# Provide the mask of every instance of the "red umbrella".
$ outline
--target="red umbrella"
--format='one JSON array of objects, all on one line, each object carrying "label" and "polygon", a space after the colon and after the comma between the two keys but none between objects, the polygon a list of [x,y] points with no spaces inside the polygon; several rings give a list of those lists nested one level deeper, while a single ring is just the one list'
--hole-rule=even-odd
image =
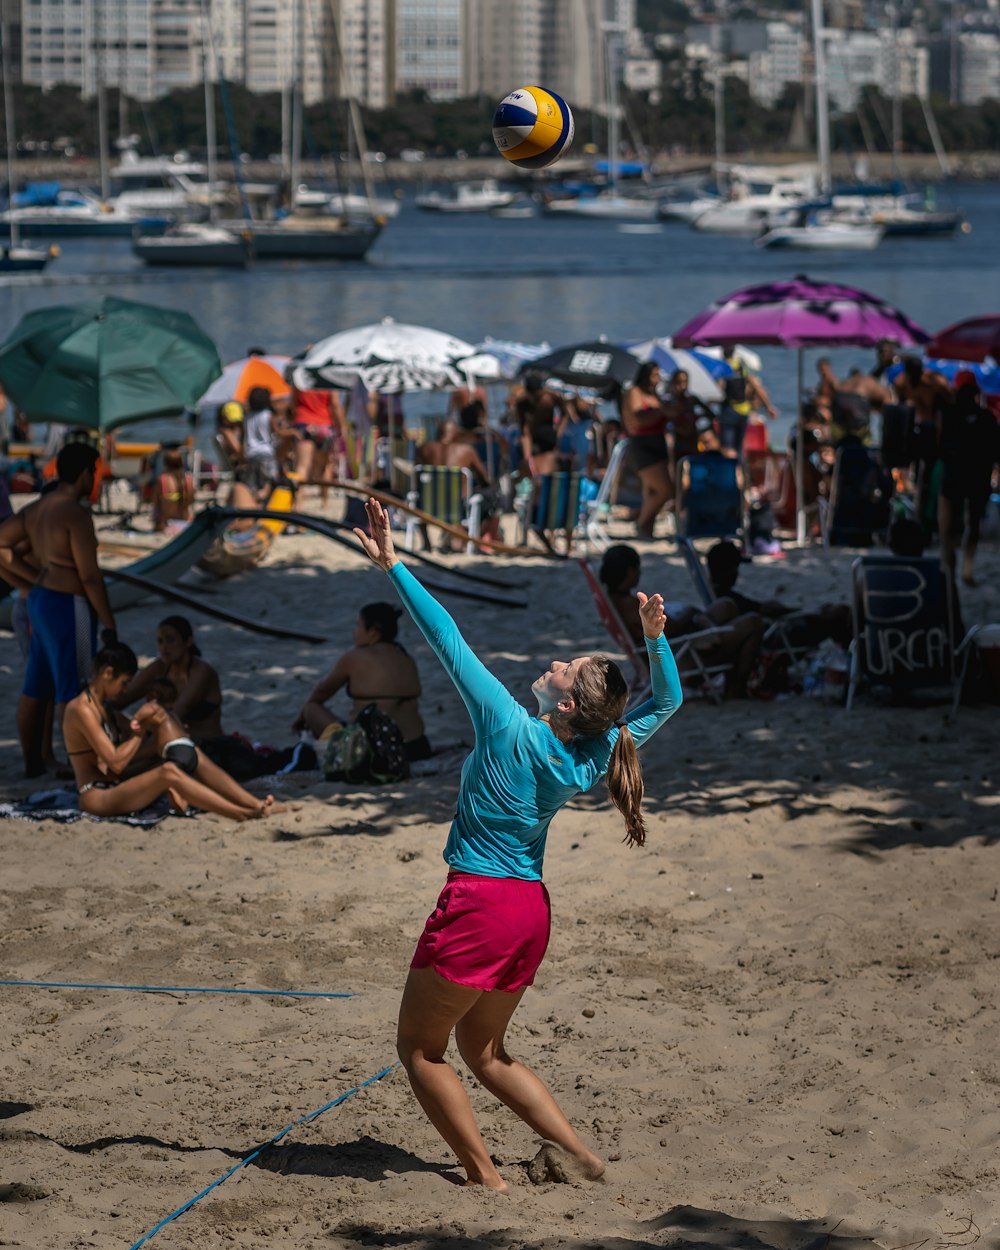
[{"label": "red umbrella", "polygon": [[1000,360],[1000,314],[991,314],[960,321],[938,332],[926,346],[925,351],[927,357],[975,362],[982,362],[988,357]]}]

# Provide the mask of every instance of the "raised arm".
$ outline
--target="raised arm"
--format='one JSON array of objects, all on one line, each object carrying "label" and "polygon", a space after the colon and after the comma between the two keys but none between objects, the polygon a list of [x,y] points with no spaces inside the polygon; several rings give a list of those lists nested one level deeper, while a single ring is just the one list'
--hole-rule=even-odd
[{"label": "raised arm", "polygon": [[[638,596],[651,677],[651,696],[625,718],[637,747],[641,745],[666,722],[682,704],[683,698],[679,675],[669,644],[664,636],[666,621],[662,597],[657,595],[648,598],[640,592]],[[609,732],[616,737],[618,732],[615,727]]]},{"label": "raised arm", "polygon": [[476,732],[488,733],[509,723],[512,717],[524,709],[480,661],[462,637],[452,617],[396,558],[387,513],[377,501],[369,500],[366,505],[371,535],[359,529],[354,531],[369,557],[389,575],[402,601],[457,688],[469,712]]}]

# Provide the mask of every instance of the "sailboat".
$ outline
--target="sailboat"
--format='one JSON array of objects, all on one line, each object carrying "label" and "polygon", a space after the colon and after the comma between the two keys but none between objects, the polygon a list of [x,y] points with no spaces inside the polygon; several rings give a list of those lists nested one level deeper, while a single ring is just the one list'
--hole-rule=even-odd
[{"label": "sailboat", "polygon": [[158,234],[137,235],[132,242],[132,252],[147,264],[159,266],[206,266],[245,267],[249,258],[248,240],[243,234],[215,223],[215,172],[216,138],[214,87],[209,71],[208,50],[211,37],[208,14],[203,12],[203,49],[202,64],[204,84],[207,144],[208,190],[208,223],[181,222]]},{"label": "sailboat", "polygon": [[[386,219],[370,209],[366,216],[314,215],[301,211],[295,201],[295,189],[299,187],[302,135],[302,94],[304,42],[301,27],[301,0],[296,0],[293,12],[293,42],[295,70],[291,85],[291,137],[289,169],[290,207],[287,213],[267,220],[256,218],[247,222],[244,227],[251,234],[254,256],[259,260],[282,259],[322,260],[327,259],[362,259],[379,236]],[[365,151],[360,114],[356,101],[348,88],[351,120],[361,151]],[[362,160],[368,206],[374,202],[374,192],[367,168]],[[228,223],[229,228],[243,228],[245,223]],[[342,52],[340,48],[342,71],[346,75]]]},{"label": "sailboat", "polygon": [[[56,248],[41,249],[21,246],[16,220],[12,218],[10,224],[10,242],[0,246],[0,273],[40,272],[59,253]],[[13,206],[15,190],[15,162],[16,140],[13,110],[13,98],[9,62],[9,34],[7,24],[4,20],[0,25],[0,64],[2,64],[6,146],[7,150],[8,190],[10,201]]]},{"label": "sailboat", "polygon": [[620,194],[617,187],[619,170],[619,138],[620,124],[618,100],[618,77],[617,36],[623,31],[623,27],[613,23],[603,23],[607,88],[608,116],[608,183],[606,188],[591,196],[550,200],[543,205],[546,214],[575,216],[618,221],[653,222],[658,218],[659,206],[655,199],[631,197]]}]

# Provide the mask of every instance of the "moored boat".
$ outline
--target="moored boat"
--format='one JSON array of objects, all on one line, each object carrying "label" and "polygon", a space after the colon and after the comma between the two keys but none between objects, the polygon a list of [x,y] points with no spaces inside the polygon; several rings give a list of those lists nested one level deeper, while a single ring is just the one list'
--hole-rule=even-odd
[{"label": "moored boat", "polygon": [[147,264],[161,266],[218,266],[241,267],[247,264],[249,257],[249,237],[245,237],[245,232],[237,232],[214,224],[182,223],[158,235],[138,235],[133,238],[132,251]]}]

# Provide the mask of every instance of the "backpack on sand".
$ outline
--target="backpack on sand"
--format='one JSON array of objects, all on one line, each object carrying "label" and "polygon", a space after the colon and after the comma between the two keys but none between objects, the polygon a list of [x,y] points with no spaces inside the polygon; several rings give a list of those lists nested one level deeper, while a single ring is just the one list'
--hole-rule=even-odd
[{"label": "backpack on sand", "polygon": [[328,780],[343,781],[352,784],[384,784],[406,779],[409,775],[409,765],[406,759],[402,736],[396,722],[372,702],[365,706],[353,723],[338,728],[329,736],[323,763],[323,773]]}]

